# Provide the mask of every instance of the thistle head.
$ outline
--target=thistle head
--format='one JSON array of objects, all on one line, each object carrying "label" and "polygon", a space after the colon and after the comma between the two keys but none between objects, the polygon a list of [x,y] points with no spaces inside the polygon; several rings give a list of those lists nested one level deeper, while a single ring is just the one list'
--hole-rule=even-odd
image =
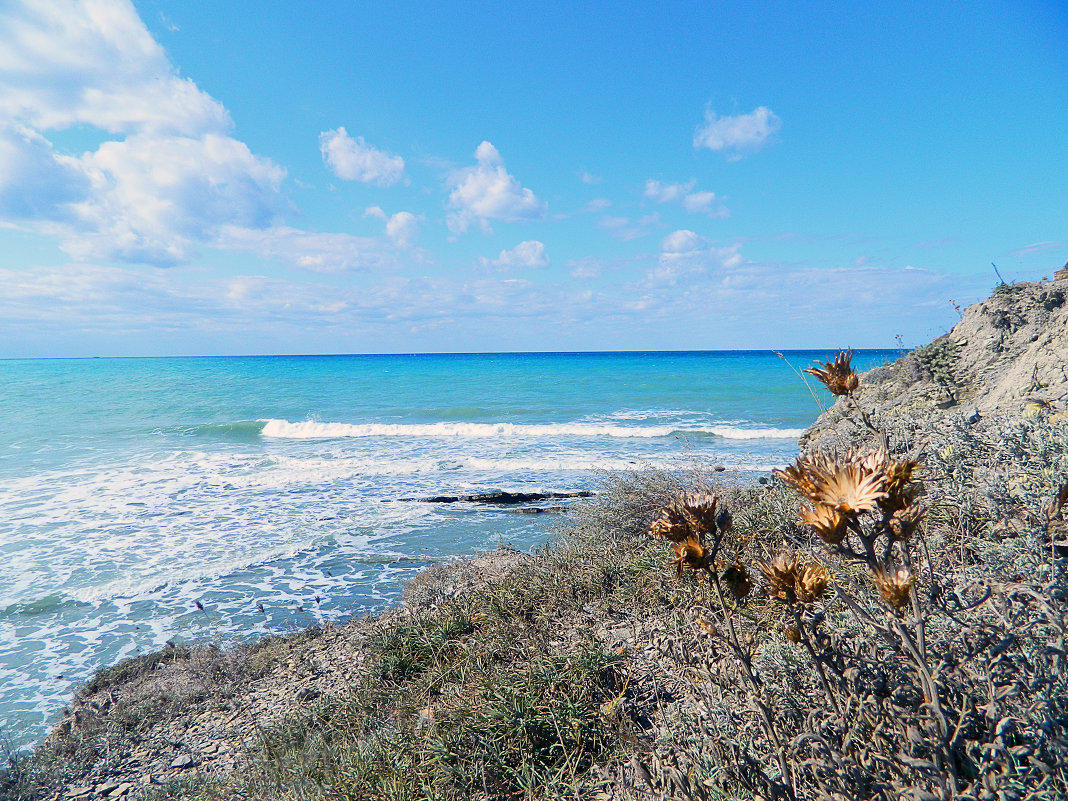
[{"label": "thistle head", "polygon": [[695,536],[671,544],[676,555],[674,563],[680,576],[685,568],[697,570],[708,568],[707,553],[703,541]]},{"label": "thistle head", "polygon": [[893,513],[886,521],[890,534],[894,540],[907,541],[917,529],[926,511],[916,505],[911,505]]},{"label": "thistle head", "polygon": [[770,593],[774,597],[788,604],[798,603],[805,604],[812,603],[822,598],[830,582],[831,574],[820,562],[804,562],[795,553],[781,552],[770,562],[758,562],[758,567],[768,580]]},{"label": "thistle head", "polygon": [[873,582],[886,603],[896,611],[900,611],[909,603],[911,592],[914,586],[915,578],[911,570],[905,567],[897,566],[873,571],[872,578]]},{"label": "thistle head", "polygon": [[816,367],[805,369],[803,372],[813,375],[833,394],[837,396],[850,396],[859,386],[859,378],[851,366],[853,350],[838,352],[832,361],[822,364],[817,360]]},{"label": "thistle head", "polygon": [[835,508],[822,504],[817,504],[813,507],[802,507],[799,522],[812,528],[822,540],[831,545],[836,545],[842,542],[847,531],[847,518]]},{"label": "thistle head", "polygon": [[720,576],[721,580],[735,598],[740,599],[747,597],[751,591],[753,586],[751,577],[746,567],[740,563],[736,563],[727,567]]}]

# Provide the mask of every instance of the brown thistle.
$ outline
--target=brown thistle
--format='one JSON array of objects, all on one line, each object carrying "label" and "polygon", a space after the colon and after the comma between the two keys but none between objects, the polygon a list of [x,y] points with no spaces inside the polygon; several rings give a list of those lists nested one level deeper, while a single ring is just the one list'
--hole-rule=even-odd
[{"label": "brown thistle", "polygon": [[808,526],[815,530],[819,537],[829,544],[836,545],[842,542],[847,531],[847,518],[835,508],[822,504],[817,504],[813,507],[802,507],[800,515],[800,523]]},{"label": "brown thistle", "polygon": [[781,552],[770,562],[758,562],[757,566],[763,572],[769,583],[770,595],[788,604],[798,603],[805,604],[815,602],[821,598],[830,582],[830,573],[820,562],[802,562],[795,553]]},{"label": "brown thistle", "polygon": [[720,576],[721,580],[727,587],[735,598],[740,599],[744,598],[750,594],[753,585],[748,571],[745,566],[740,563],[736,563],[727,567]]},{"label": "brown thistle", "polygon": [[716,511],[718,500],[715,496],[708,493],[693,493],[671,503],[661,511],[661,516],[652,522],[649,534],[665,538],[674,543],[679,543],[696,537],[703,544],[705,536],[716,532]]},{"label": "brown thistle", "polygon": [[835,462],[833,458],[821,452],[815,452],[799,456],[795,463],[782,470],[778,469],[772,471],[774,475],[793,487],[800,493],[811,500],[818,493],[820,477],[827,474],[835,469]]},{"label": "brown thistle", "polygon": [[803,604],[812,603],[819,600],[824,594],[830,583],[831,574],[820,562],[809,562],[801,565],[798,571],[798,579],[796,591],[797,601]]},{"label": "brown thistle", "polygon": [[845,516],[854,517],[861,513],[873,510],[877,502],[885,498],[887,494],[883,488],[886,476],[881,472],[870,472],[857,462],[839,466],[832,474],[820,476],[820,482],[817,493],[811,498],[814,502],[832,507]]},{"label": "brown thistle", "polygon": [[706,534],[713,534],[717,529],[717,512],[718,498],[710,493],[691,493],[682,498],[681,509],[692,529],[702,531]]},{"label": "brown thistle", "polygon": [[915,499],[916,491],[916,485],[912,483],[912,475],[920,464],[918,460],[906,460],[896,461],[888,459],[883,469],[886,479],[884,486],[888,496],[879,502],[880,508],[887,512],[898,512],[911,505]]},{"label": "brown thistle", "polygon": [[800,456],[795,463],[784,470],[773,471],[775,475],[791,485],[813,504],[831,507],[846,518],[854,518],[861,513],[874,509],[876,504],[888,496],[885,489],[886,475],[880,464],[878,451],[861,456],[851,451],[843,460],[818,453]]},{"label": "brown thistle", "polygon": [[918,506],[911,505],[892,513],[886,521],[891,535],[895,540],[902,541],[908,540],[916,530],[926,511]]},{"label": "brown thistle", "polygon": [[872,576],[873,582],[883,598],[893,609],[900,611],[908,604],[915,581],[913,573],[907,568],[901,566],[874,570]]},{"label": "brown thistle", "polygon": [[[833,360],[820,366],[805,369],[803,372],[813,375],[833,394],[837,396],[850,396],[859,386],[859,378],[851,366],[853,350],[838,352]],[[821,364],[817,359],[816,364]]]},{"label": "brown thistle", "polygon": [[650,526],[650,535],[662,537],[672,542],[680,542],[686,539],[691,532],[688,520],[678,505],[673,503],[661,510],[661,516],[652,522]]},{"label": "brown thistle", "polygon": [[677,568],[678,575],[682,575],[684,568],[688,568],[696,570],[708,569],[707,554],[703,539],[696,536],[691,537],[681,541],[671,543],[677,557],[673,563]]}]

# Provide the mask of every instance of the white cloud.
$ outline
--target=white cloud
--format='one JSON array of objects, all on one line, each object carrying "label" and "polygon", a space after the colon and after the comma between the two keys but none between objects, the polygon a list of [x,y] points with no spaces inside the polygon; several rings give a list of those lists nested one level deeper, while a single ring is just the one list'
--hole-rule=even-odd
[{"label": "white cloud", "polygon": [[208,131],[222,133],[230,128],[230,118],[224,107],[185,78],[180,79],[128,0],[26,0],[10,4],[0,15],[0,86],[0,118],[17,119],[38,130],[62,129],[82,122],[112,133],[151,132],[194,136]]},{"label": "white cloud", "polygon": [[589,172],[584,170],[579,175],[580,180],[587,185],[594,185],[602,183],[602,177],[594,175]]},{"label": "white cloud", "polygon": [[[96,258],[170,265],[189,260],[201,245],[213,246],[221,226],[269,227],[288,206],[280,191],[285,171],[267,159],[253,155],[245,144],[227,136],[231,123],[224,107],[189,81],[178,76],[127,0],[17,2],[0,13],[0,168],[0,222],[58,237],[64,250],[77,258]],[[90,126],[121,138],[103,142],[96,151],[73,157],[56,151],[46,133],[76,125]]]},{"label": "white cloud", "polygon": [[84,200],[76,204],[64,250],[79,259],[102,258],[157,264],[176,264],[190,259],[197,244],[213,243],[222,225],[263,229],[271,226],[286,207],[279,190],[285,173],[278,165],[253,155],[244,143],[214,133],[200,138],[134,135],[122,141],[105,142],[96,152],[85,155],[80,161],[93,186]]},{"label": "white cloud", "polygon": [[1009,255],[1020,257],[1042,252],[1044,251],[1061,247],[1068,243],[1064,240],[1057,240],[1055,241],[1043,241],[1030,244],[1009,251]]},{"label": "white cloud", "polygon": [[487,141],[483,141],[476,150],[475,155],[478,165],[453,172],[449,179],[449,184],[452,188],[449,197],[449,206],[457,211],[448,216],[449,229],[455,233],[464,233],[472,222],[478,222],[486,232],[490,232],[489,221],[520,222],[541,219],[546,215],[546,204],[540,201],[530,189],[522,187],[516,179],[508,173],[496,148]]},{"label": "white cloud", "polygon": [[705,112],[705,123],[696,129],[694,137],[694,147],[726,152],[730,158],[740,158],[742,154],[759,150],[781,127],[781,121],[768,107],[760,106],[748,114],[719,117],[709,107]]},{"label": "white cloud", "polygon": [[534,269],[546,267],[550,263],[545,251],[545,245],[539,241],[523,241],[511,250],[502,250],[496,259],[479,258],[479,263],[483,268],[503,272],[519,269]]},{"label": "white cloud", "polygon": [[218,246],[230,250],[243,251],[278,260],[314,272],[360,272],[396,270],[399,266],[398,252],[394,244],[372,237],[360,237],[342,233],[318,233],[282,226],[278,226],[263,230],[236,226],[226,226],[221,229],[218,236]]},{"label": "white cloud", "polygon": [[650,286],[663,285],[674,286],[684,279],[690,282],[709,273],[735,269],[743,263],[739,243],[723,246],[717,246],[690,230],[680,229],[669,234],[661,241],[661,252],[656,266],[646,273],[645,283]]},{"label": "white cloud", "polygon": [[353,139],[343,126],[335,129],[321,133],[319,138],[321,154],[325,163],[338,178],[383,186],[391,186],[405,178],[405,162],[400,156],[393,156],[366,143],[362,136]]},{"label": "white cloud", "polygon": [[416,215],[410,212],[402,211],[390,216],[378,206],[372,206],[365,210],[364,217],[372,217],[385,223],[385,232],[388,238],[398,247],[407,248],[411,246],[418,233],[419,224],[425,219],[423,215]]},{"label": "white cloud", "polygon": [[716,218],[726,218],[730,213],[712,191],[693,191],[696,186],[696,179],[692,179],[686,183],[662,183],[656,180],[648,179],[645,185],[645,196],[659,203],[680,203],[687,212],[704,214]]},{"label": "white cloud", "polygon": [[673,254],[694,252],[708,242],[704,238],[689,230],[681,229],[668,234],[662,241],[660,250],[664,253],[669,253]]},{"label": "white cloud", "polygon": [[402,211],[393,215],[386,223],[386,233],[389,238],[400,247],[409,247],[418,233],[419,223],[424,217],[406,211]]},{"label": "white cloud", "polygon": [[584,211],[594,213],[598,212],[610,207],[612,204],[610,200],[606,198],[594,198],[587,203],[584,208]]}]

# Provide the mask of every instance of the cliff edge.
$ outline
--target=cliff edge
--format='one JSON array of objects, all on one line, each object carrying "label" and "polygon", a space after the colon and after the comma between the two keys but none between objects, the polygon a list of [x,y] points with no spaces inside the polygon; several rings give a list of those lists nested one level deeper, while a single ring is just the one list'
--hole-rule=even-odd
[{"label": "cliff edge", "polygon": [[[1054,281],[998,285],[990,297],[963,310],[960,322],[948,333],[886,365],[864,372],[855,400],[875,418],[887,424],[903,419],[935,426],[940,418],[960,416],[973,422],[990,415],[1016,417],[1038,412],[1063,413],[1068,406],[1068,270],[1059,270]],[[854,444],[863,434],[852,421],[847,400],[840,399],[824,413],[801,439],[801,447],[839,447]]]}]

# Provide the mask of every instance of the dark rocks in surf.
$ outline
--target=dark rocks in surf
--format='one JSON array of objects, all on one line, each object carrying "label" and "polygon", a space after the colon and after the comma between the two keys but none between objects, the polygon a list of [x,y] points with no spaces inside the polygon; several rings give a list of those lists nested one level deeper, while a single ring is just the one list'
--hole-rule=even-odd
[{"label": "dark rocks in surf", "polygon": [[449,503],[466,502],[505,505],[523,504],[546,500],[590,497],[594,494],[589,491],[572,492],[568,493],[556,492],[535,492],[531,493],[495,491],[493,492],[460,496],[441,495],[422,498],[402,498],[401,501],[432,503]]}]

